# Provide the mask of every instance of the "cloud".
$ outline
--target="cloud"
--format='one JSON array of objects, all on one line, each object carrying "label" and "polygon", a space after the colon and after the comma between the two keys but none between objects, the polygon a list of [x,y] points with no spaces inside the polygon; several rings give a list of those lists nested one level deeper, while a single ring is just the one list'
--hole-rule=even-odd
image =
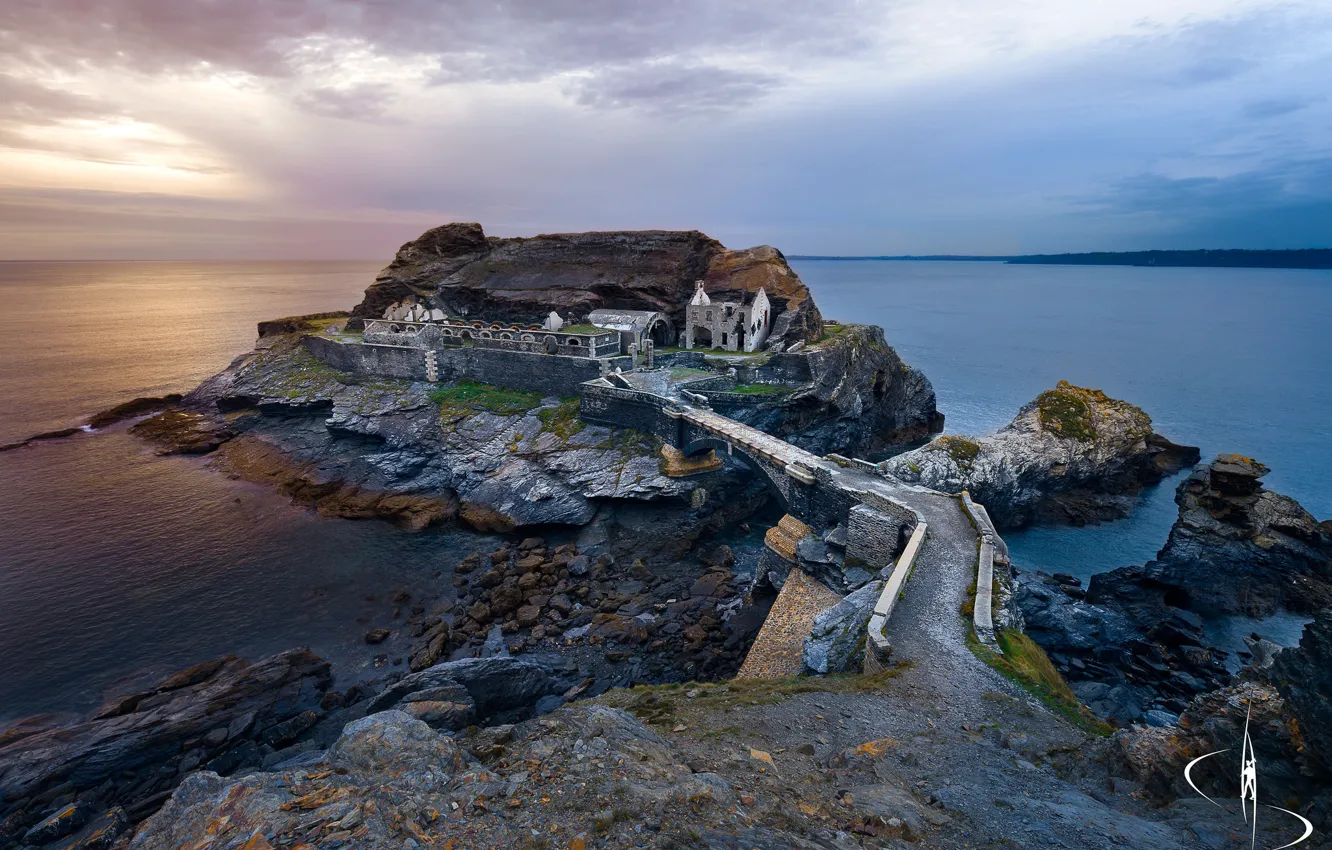
[{"label": "cloud", "polygon": [[740,108],[751,104],[783,84],[783,78],[776,74],[700,65],[681,65],[672,61],[647,65],[607,68],[570,86],[577,102],[585,106],[611,108],[641,105],[662,113],[706,112]]},{"label": "cloud", "polygon": [[[834,0],[820,5],[786,0],[230,0],[12,0],[0,4],[0,187],[108,189],[59,206],[85,237],[65,239],[51,197],[7,196],[13,222],[27,203],[52,235],[30,224],[3,251],[133,249],[135,231],[154,250],[175,250],[191,238],[212,251],[227,241],[234,256],[274,256],[276,233],[289,239],[292,256],[350,249],[319,237],[320,227],[368,250],[348,230],[359,215],[390,249],[433,223],[463,217],[502,235],[601,228],[701,228],[733,244],[773,242],[794,253],[1080,251],[1176,237],[1215,247],[1237,238],[1317,239],[1321,195],[1294,186],[1325,152],[1332,107],[1320,84],[1332,74],[1332,10],[1311,0],[1136,0],[1071,6],[1063,0]],[[1289,231],[1242,226],[1265,209]],[[94,238],[96,226],[121,235],[118,243]]]},{"label": "cloud", "polygon": [[[796,0],[738,0],[728,3],[697,0],[663,3],[652,0],[502,0],[490,3],[474,0],[190,0],[12,0],[0,10],[0,48],[31,66],[119,68],[146,74],[238,72],[269,80],[286,80],[329,69],[343,54],[360,53],[364,59],[421,57],[433,66],[428,79],[436,85],[538,81],[571,74],[588,75],[592,82],[573,87],[581,103],[598,106],[636,105],[660,99],[669,109],[678,109],[682,90],[701,97],[705,109],[777,82],[773,74],[725,67],[715,60],[719,56],[845,57],[869,47],[871,41],[851,22],[874,7],[854,0],[831,0],[816,7]],[[343,102],[348,96],[335,89],[302,98],[315,107]]]},{"label": "cloud", "polygon": [[1172,178],[1157,174],[1141,174],[1114,183],[1104,195],[1087,201],[1090,214],[1125,218],[1134,244],[1174,248],[1213,248],[1217,247],[1280,248],[1326,247],[1332,245],[1332,156],[1308,160],[1278,162],[1225,177]]},{"label": "cloud", "polygon": [[362,83],[343,88],[316,88],[298,93],[293,99],[294,103],[312,113],[327,117],[358,120],[375,120],[383,118],[387,109],[396,99],[396,90],[388,83]]}]

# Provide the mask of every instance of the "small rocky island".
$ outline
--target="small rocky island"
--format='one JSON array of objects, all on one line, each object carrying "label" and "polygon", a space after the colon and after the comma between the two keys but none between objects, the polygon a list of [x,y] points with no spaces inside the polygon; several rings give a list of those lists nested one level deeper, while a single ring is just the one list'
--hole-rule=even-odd
[{"label": "small rocky island", "polygon": [[[1062,847],[1222,847],[1248,833],[1236,813],[1194,805],[1179,777],[1189,759],[1233,745],[1248,716],[1269,771],[1265,786],[1323,830],[1332,812],[1332,715],[1326,706],[1332,657],[1332,528],[1261,485],[1262,465],[1224,455],[1179,485],[1180,518],[1156,561],[1097,576],[1086,590],[1071,576],[1029,573],[1013,562],[1000,532],[1034,523],[1104,523],[1129,514],[1142,490],[1199,461],[1199,451],[1160,436],[1140,408],[1061,381],[991,437],[944,436],[932,385],[889,347],[881,329],[829,320],[776,248],[729,249],[699,232],[616,232],[494,239],[474,223],[439,226],[403,246],[353,310],[261,322],[257,347],[183,397],[132,401],[96,417],[94,428],[128,427],[162,453],[199,454],[224,473],[273,485],[327,517],[390,520],[410,529],[456,524],[493,535],[494,546],[443,566],[435,598],[394,597],[394,625],[364,634],[386,660],[377,678],[343,682],[325,659],[299,648],[252,662],[227,655],[118,695],[75,724],[37,716],[0,731],[0,846],[43,848],[603,848],[970,848],[985,840]],[[1240,666],[1206,640],[1203,617],[1279,610],[1315,616],[1298,648],[1284,650],[1257,637]],[[1216,798],[1232,795],[1230,772],[1208,767],[1194,776]],[[753,525],[763,538],[752,558],[718,537]],[[1288,841],[1286,825],[1268,819],[1259,840]]]}]

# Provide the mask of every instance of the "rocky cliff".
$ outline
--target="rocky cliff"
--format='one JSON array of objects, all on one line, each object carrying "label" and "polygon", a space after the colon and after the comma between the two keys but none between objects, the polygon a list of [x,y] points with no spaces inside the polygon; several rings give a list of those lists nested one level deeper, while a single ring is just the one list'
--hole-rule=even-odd
[{"label": "rocky cliff", "polygon": [[1126,517],[1137,491],[1199,460],[1197,448],[1177,445],[1153,431],[1150,416],[1132,404],[1063,381],[1021,409],[1012,421],[990,437],[941,436],[922,448],[892,458],[889,472],[902,480],[949,492],[969,491],[1000,527],[1022,527],[1037,521],[1062,522],[1079,525]]},{"label": "rocky cliff", "polygon": [[770,339],[785,344],[816,341],[823,333],[822,318],[808,290],[777,249],[767,246],[732,251],[699,231],[633,231],[554,234],[508,239],[487,237],[477,223],[453,223],[432,229],[401,247],[352,313],[354,319],[379,318],[390,304],[410,299],[455,313],[506,321],[541,322],[552,309],[577,322],[597,308],[656,310],[669,314],[682,332],[685,308],[699,279],[714,300],[748,301],[763,287],[777,314]]}]

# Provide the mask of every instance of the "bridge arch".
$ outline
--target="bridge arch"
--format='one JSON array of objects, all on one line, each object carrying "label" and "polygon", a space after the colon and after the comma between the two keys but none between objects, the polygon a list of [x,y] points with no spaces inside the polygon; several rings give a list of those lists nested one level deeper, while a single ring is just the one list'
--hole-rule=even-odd
[{"label": "bridge arch", "polygon": [[719,437],[708,434],[695,436],[681,450],[684,455],[691,456],[710,450],[715,450],[719,456],[731,457],[737,459],[745,466],[763,479],[772,493],[776,495],[783,508],[789,509],[791,481],[783,468],[778,468],[772,463],[759,459],[746,450],[744,446],[733,443]]}]

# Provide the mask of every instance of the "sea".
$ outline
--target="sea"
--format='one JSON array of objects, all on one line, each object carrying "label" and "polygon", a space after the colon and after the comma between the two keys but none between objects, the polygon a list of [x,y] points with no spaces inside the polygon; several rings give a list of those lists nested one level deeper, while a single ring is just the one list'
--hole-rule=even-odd
[{"label": "sea", "polygon": [[[402,592],[414,600],[438,597],[458,559],[496,541],[458,528],[409,533],[382,522],[323,519],[266,488],[226,478],[201,458],[161,457],[120,427],[0,453],[0,721],[39,712],[69,714],[182,666],[227,653],[253,657],[303,644],[334,661],[341,683],[376,673],[393,647],[364,645],[366,629],[402,623]],[[991,262],[798,260],[792,262],[828,318],[878,324],[904,359],[930,376],[950,433],[982,435],[1006,424],[1022,405],[1063,378],[1143,406],[1166,437],[1202,447],[1205,459],[1221,451],[1252,455],[1272,468],[1267,485],[1298,499],[1318,518],[1331,517],[1332,437],[1332,271],[1003,265]],[[0,444],[76,424],[97,411],[133,397],[187,390],[252,347],[258,320],[349,307],[372,280],[381,262],[5,262],[0,270]],[[1092,528],[1036,528],[1006,535],[1018,568],[1068,572],[1080,577],[1153,558],[1173,523],[1175,478],[1144,494],[1132,518]],[[1214,625],[1216,638],[1230,644],[1254,629],[1289,644],[1297,640],[1302,620],[1281,616],[1261,623],[1237,620]]]}]

